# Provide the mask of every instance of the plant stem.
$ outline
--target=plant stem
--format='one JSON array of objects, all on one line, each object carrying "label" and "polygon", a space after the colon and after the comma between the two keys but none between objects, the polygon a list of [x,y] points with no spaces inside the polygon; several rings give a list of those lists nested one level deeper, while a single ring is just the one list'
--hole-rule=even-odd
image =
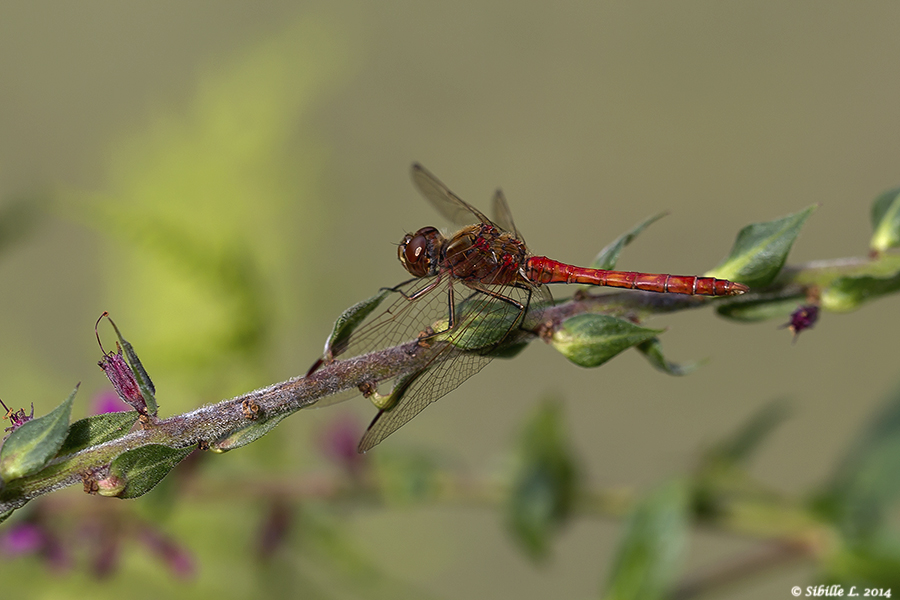
[{"label": "plant stem", "polygon": [[[33,498],[82,481],[88,477],[101,478],[108,474],[110,462],[124,452],[153,444],[184,448],[200,444],[212,444],[248,427],[295,412],[331,395],[356,389],[365,384],[377,383],[435,365],[434,360],[447,360],[456,356],[459,352],[442,352],[414,340],[396,346],[354,358],[334,361],[307,377],[298,377],[180,415],[162,419],[117,439],[69,455],[57,457],[39,472],[7,483],[0,493],[0,516],[20,507]],[[567,318],[584,313],[603,313],[638,321],[651,315],[707,306],[711,302],[731,304],[750,300],[757,302],[803,293],[807,288],[826,285],[838,277],[879,274],[900,270],[900,254],[882,254],[874,258],[837,259],[784,268],[776,281],[764,289],[751,291],[743,296],[714,299],[683,295],[628,291],[594,296],[579,292],[571,300],[543,309],[540,336],[551,336]],[[515,345],[531,341],[538,333],[517,330],[504,344]],[[259,408],[249,417],[246,410],[247,402]]]}]

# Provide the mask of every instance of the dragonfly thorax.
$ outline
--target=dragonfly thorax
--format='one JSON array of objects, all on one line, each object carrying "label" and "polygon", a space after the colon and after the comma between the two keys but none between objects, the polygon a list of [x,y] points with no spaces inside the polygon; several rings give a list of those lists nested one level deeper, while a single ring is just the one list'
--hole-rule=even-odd
[{"label": "dragonfly thorax", "polygon": [[491,224],[484,223],[463,228],[448,240],[442,253],[442,266],[452,273],[454,278],[482,284],[510,285],[520,280],[519,267],[526,260],[527,252],[523,244],[508,233]]},{"label": "dragonfly thorax", "polygon": [[433,227],[424,227],[412,234],[406,234],[398,247],[398,258],[405,269],[415,277],[424,277],[436,275],[439,269],[440,257],[440,250],[446,241],[440,231]]}]

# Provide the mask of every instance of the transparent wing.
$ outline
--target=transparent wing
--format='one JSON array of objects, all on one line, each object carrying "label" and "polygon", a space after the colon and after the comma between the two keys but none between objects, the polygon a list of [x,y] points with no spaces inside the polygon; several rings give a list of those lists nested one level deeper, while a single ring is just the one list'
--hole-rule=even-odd
[{"label": "transparent wing", "polygon": [[[310,370],[309,374],[334,360],[350,358],[411,341],[436,323],[447,321],[449,313],[447,283],[433,277],[413,279],[390,289],[381,290],[386,296],[379,306],[373,311],[345,338],[338,340],[331,338],[326,342],[324,357],[316,362]],[[319,408],[331,405],[360,395],[359,391],[352,389],[317,400],[313,407]]]},{"label": "transparent wing", "polygon": [[492,223],[482,212],[464,201],[452,192],[430,172],[418,163],[413,163],[411,170],[411,175],[414,184],[420,192],[440,213],[452,223],[460,225],[467,225],[478,222]]},{"label": "transparent wing", "polygon": [[498,189],[495,193],[493,200],[493,215],[497,225],[503,229],[514,234],[515,237],[524,243],[524,240],[516,227],[509,207],[502,190]]},{"label": "transparent wing", "polygon": [[489,354],[516,328],[523,324],[523,309],[529,305],[532,294],[531,289],[505,286],[485,286],[478,291],[457,283],[454,295],[467,294],[464,298],[457,299],[455,306],[455,323],[453,328],[435,336],[433,355],[425,368],[398,381],[391,393],[390,407],[378,413],[360,442],[358,451],[366,452],[410,420],[429,405],[453,390],[484,367],[493,358]]},{"label": "transparent wing", "polygon": [[445,275],[431,278],[418,278],[404,283],[388,291],[388,296],[383,303],[352,332],[346,342],[330,348],[326,346],[326,353],[330,352],[333,359],[354,357],[414,340],[421,333],[447,322],[449,313],[449,290],[450,278]]},{"label": "transparent wing", "polygon": [[434,366],[417,374],[407,382],[403,389],[395,390],[395,394],[401,395],[395,406],[388,410],[379,411],[359,443],[358,452],[366,452],[375,446],[414,417],[432,403],[456,388],[490,362],[490,357],[467,353],[455,349],[451,344],[445,343],[443,360]]}]

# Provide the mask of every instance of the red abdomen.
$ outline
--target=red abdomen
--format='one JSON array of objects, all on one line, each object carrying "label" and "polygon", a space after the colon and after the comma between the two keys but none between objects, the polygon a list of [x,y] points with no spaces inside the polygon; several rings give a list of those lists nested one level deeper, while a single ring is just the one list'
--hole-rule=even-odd
[{"label": "red abdomen", "polygon": [[527,260],[526,273],[531,281],[541,283],[576,283],[624,288],[663,293],[672,293],[692,295],[719,296],[739,295],[750,289],[742,284],[716,278],[662,274],[656,274],[583,268],[563,263],[544,257],[533,257]]}]

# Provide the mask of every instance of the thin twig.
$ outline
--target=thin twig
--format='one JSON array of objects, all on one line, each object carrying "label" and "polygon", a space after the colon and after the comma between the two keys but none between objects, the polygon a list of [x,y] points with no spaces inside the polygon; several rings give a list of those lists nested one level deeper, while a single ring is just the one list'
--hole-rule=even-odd
[{"label": "thin twig", "polygon": [[[0,493],[0,515],[20,507],[33,498],[81,482],[87,477],[100,478],[108,474],[110,463],[123,452],[157,443],[173,448],[185,448],[195,445],[213,444],[245,428],[287,415],[314,404],[322,398],[367,384],[377,383],[433,365],[436,349],[413,340],[403,344],[351,359],[334,361],[307,377],[297,377],[183,414],[156,421],[145,428],[71,455],[57,457],[39,472],[7,483]],[[597,295],[579,294],[567,301],[544,309],[540,334],[547,339],[556,332],[562,322],[578,314],[599,313],[619,316],[639,321],[651,315],[707,306],[711,302],[731,304],[801,294],[807,286],[822,285],[822,278],[833,278],[867,273],[875,262],[898,262],[900,256],[882,255],[878,261],[867,259],[838,259],[785,268],[776,282],[762,290],[753,290],[744,296],[712,299],[691,296],[630,291]],[[515,336],[505,340],[504,344],[520,344],[533,340],[537,333],[517,331]],[[453,356],[454,352],[444,352],[436,360],[445,360]],[[248,415],[248,403],[255,408]]]}]

